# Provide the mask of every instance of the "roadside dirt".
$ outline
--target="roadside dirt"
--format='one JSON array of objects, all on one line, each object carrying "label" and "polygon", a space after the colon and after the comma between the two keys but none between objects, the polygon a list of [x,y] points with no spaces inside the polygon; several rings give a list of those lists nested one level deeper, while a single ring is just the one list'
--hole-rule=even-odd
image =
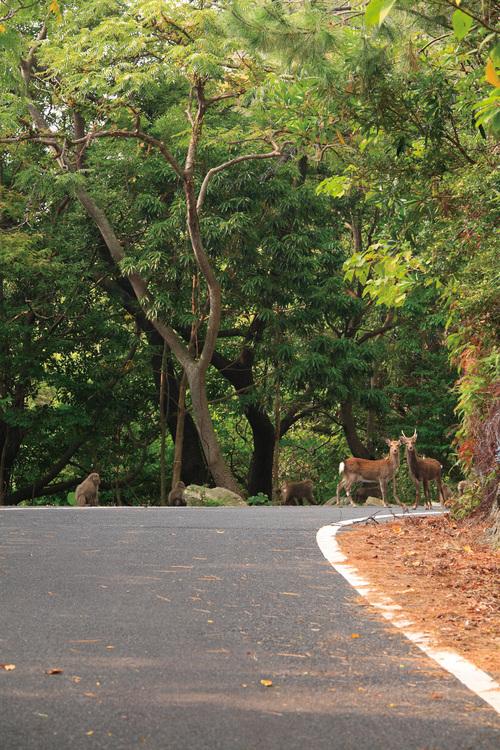
[{"label": "roadside dirt", "polygon": [[483,542],[484,529],[482,525],[455,522],[447,517],[434,518],[408,518],[385,524],[359,526],[338,535],[337,539],[342,550],[349,560],[376,589],[389,596],[400,605],[418,629],[431,634],[439,646],[453,648],[496,679],[500,680],[500,552],[495,552]]}]

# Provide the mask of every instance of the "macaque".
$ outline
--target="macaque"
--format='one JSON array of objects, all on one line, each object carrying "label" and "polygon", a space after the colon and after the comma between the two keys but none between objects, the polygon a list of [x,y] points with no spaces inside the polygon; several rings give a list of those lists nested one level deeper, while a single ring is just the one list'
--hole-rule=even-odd
[{"label": "macaque", "polygon": [[312,504],[316,505],[317,503],[313,495],[313,482],[309,479],[301,481],[285,481],[281,488],[282,505],[303,505],[307,504],[306,501]]},{"label": "macaque", "polygon": [[168,505],[175,507],[183,507],[187,505],[184,495],[185,484],[182,481],[178,481],[175,488],[170,491],[168,497]]},{"label": "macaque", "polygon": [[471,480],[463,480],[458,482],[457,489],[459,497],[467,493],[471,491],[475,488],[475,482]]},{"label": "macaque", "polygon": [[93,472],[79,485],[77,487],[75,492],[76,502],[77,506],[92,506],[96,507],[98,504],[98,492],[100,481],[100,477],[98,473]]}]

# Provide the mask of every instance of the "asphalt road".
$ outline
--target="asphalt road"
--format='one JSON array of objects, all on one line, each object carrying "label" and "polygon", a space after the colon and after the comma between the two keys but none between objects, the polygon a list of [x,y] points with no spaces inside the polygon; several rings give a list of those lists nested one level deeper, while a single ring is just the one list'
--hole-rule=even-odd
[{"label": "asphalt road", "polygon": [[326,562],[314,541],[319,527],[350,515],[362,515],[367,511],[326,508],[180,509],[0,509],[0,663],[15,664],[15,670],[0,670],[0,747],[4,750],[78,750],[146,748],[157,750],[333,750],[492,750],[500,747],[500,724],[494,711],[408,642],[383,619],[359,600],[357,593]]}]

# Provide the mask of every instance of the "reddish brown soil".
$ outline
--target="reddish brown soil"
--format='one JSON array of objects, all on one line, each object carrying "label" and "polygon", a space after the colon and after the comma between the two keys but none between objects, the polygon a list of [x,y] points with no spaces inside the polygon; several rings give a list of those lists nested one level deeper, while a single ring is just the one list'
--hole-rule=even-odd
[{"label": "reddish brown soil", "polygon": [[439,646],[453,648],[496,679],[500,679],[500,555],[483,542],[484,528],[477,524],[457,523],[447,517],[434,518],[409,518],[392,523],[357,527],[337,537],[343,552],[348,556],[349,560],[375,588],[389,596],[400,605],[419,630],[430,633]]}]

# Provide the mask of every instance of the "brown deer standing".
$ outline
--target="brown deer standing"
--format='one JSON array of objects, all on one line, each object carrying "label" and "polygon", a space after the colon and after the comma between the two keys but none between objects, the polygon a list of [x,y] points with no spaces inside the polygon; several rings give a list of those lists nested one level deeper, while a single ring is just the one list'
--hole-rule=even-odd
[{"label": "brown deer standing", "polygon": [[399,449],[401,444],[399,439],[395,440],[385,439],[389,449],[389,455],[383,459],[373,460],[362,459],[354,457],[347,459],[339,464],[339,473],[342,477],[337,486],[336,497],[338,506],[340,499],[340,487],[345,487],[346,493],[351,505],[355,505],[350,494],[351,485],[356,482],[378,481],[381,490],[384,507],[388,505],[386,501],[387,487],[389,480],[392,479],[393,485],[393,493],[395,501],[400,504],[398,497],[397,498],[395,475],[399,467]]},{"label": "brown deer standing", "polygon": [[438,501],[440,497],[445,503],[445,494],[441,477],[442,466],[437,460],[418,456],[416,449],[417,433],[415,429],[413,437],[406,437],[403,431],[401,439],[406,449],[406,456],[410,474],[416,488],[416,498],[413,508],[416,508],[420,499],[420,483],[423,483],[425,499],[425,507],[431,510],[432,506],[430,492],[429,482],[435,480],[438,488]]}]

